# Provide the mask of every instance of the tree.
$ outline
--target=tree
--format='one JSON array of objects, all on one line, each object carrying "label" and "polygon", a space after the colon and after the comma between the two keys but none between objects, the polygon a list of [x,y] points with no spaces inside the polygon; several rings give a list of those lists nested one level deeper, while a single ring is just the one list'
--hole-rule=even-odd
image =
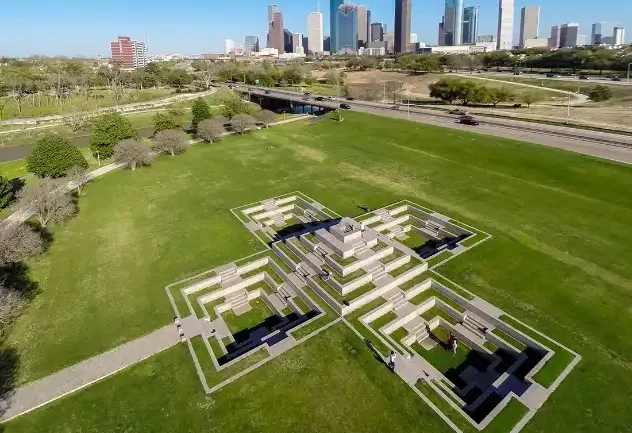
[{"label": "tree", "polygon": [[226,98],[222,101],[222,105],[221,112],[222,116],[231,119],[235,116],[239,114],[250,114],[254,111],[254,106],[237,96],[233,96]]},{"label": "tree", "polygon": [[513,92],[504,86],[500,88],[492,88],[488,89],[488,99],[491,104],[496,107],[498,103],[507,102],[513,100],[514,96]]},{"label": "tree", "polygon": [[15,187],[13,182],[4,176],[0,175],[0,210],[4,209],[9,206],[12,202],[14,198],[15,193],[14,192]]},{"label": "tree", "polygon": [[588,95],[591,101],[595,102],[599,102],[606,101],[612,98],[613,94],[612,90],[608,87],[603,85],[597,85],[589,91]]},{"label": "tree", "polygon": [[132,171],[136,169],[137,166],[144,165],[150,165],[153,158],[148,147],[145,145],[134,139],[126,139],[117,144],[114,149],[114,158],[116,162],[128,166]]},{"label": "tree", "polygon": [[521,96],[521,101],[526,104],[527,104],[528,109],[529,108],[531,104],[541,101],[542,99],[541,95],[537,92],[527,91],[528,92],[523,92]]},{"label": "tree", "polygon": [[428,87],[430,91],[430,96],[441,100],[450,104],[455,100],[459,99],[459,89],[454,79],[450,79],[442,78],[436,82],[429,84]]},{"label": "tree", "polygon": [[197,130],[197,136],[207,142],[213,143],[219,140],[222,135],[226,132],[223,124],[219,121],[210,119],[206,119],[199,123]]},{"label": "tree", "polygon": [[402,91],[405,83],[401,81],[386,81],[385,86],[386,94],[385,99],[392,95],[394,105],[397,102],[398,97]]},{"label": "tree", "polygon": [[231,120],[231,126],[232,130],[240,134],[242,134],[247,131],[252,130],[256,128],[256,120],[251,116],[247,114],[236,114]]},{"label": "tree", "polygon": [[88,171],[84,168],[79,166],[72,166],[68,171],[66,175],[67,180],[72,183],[74,188],[77,190],[77,194],[80,195],[83,187],[91,178]]},{"label": "tree", "polygon": [[153,150],[159,153],[168,153],[172,155],[183,153],[187,150],[188,139],[187,135],[181,130],[165,130],[157,133],[154,138]]},{"label": "tree", "polygon": [[67,218],[75,212],[75,206],[71,199],[70,195],[66,193],[63,187],[59,183],[49,179],[42,179],[37,182],[28,184],[19,194],[20,200],[20,204],[22,208],[31,210],[42,227],[46,227],[51,222],[59,222]]},{"label": "tree", "polygon": [[110,158],[114,153],[114,148],[116,144],[123,140],[135,138],[137,134],[130,121],[117,112],[109,112],[97,117],[93,120],[92,131],[92,135],[90,141],[90,147],[93,153],[98,152],[102,158]]},{"label": "tree", "polygon": [[49,133],[44,135],[38,140],[34,149],[27,159],[27,170],[35,174],[40,177],[45,177],[56,178],[65,176],[67,172],[71,167],[76,166],[87,168],[88,163],[77,147],[72,144],[68,139],[58,134]]},{"label": "tree", "polygon": [[30,256],[36,255],[42,251],[43,243],[41,236],[26,224],[7,224],[0,232],[0,267],[4,266],[10,263],[18,262]]},{"label": "tree", "polygon": [[258,119],[263,123],[266,128],[266,129],[270,126],[268,125],[277,121],[277,118],[275,113],[269,110],[262,110],[257,113],[256,114],[257,119]]},{"label": "tree", "polygon": [[210,108],[208,104],[204,99],[200,97],[195,100],[192,107],[192,119],[191,128],[194,132],[196,130],[199,123],[204,120],[212,118],[212,114]]},{"label": "tree", "polygon": [[153,119],[154,123],[154,136],[161,131],[168,130],[174,130],[182,128],[182,124],[177,117],[170,112],[165,113],[159,112],[154,115]]}]

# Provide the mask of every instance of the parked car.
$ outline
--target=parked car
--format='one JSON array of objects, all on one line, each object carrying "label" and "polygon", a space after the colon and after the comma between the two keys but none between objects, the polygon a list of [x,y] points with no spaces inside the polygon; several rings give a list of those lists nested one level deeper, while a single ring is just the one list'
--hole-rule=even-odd
[{"label": "parked car", "polygon": [[581,80],[589,80],[590,78],[588,76],[584,75],[580,75],[578,78]]},{"label": "parked car", "polygon": [[352,101],[356,98],[351,97],[347,97],[346,100],[351,101]]},{"label": "parked car", "polygon": [[459,123],[474,126],[476,126],[480,124],[473,116],[465,115],[467,116],[463,116],[459,119]]},{"label": "parked car", "polygon": [[325,99],[324,97],[320,96],[319,96],[314,99],[317,101],[324,101]]},{"label": "parked car", "polygon": [[271,91],[269,90],[265,90],[265,94],[271,94]]},{"label": "parked car", "polygon": [[351,107],[350,105],[346,103],[342,103],[341,105],[340,103],[340,108],[348,110],[352,108]]},{"label": "parked car", "polygon": [[458,115],[463,116],[468,114],[468,112],[462,109],[453,109],[449,111],[449,114]]}]

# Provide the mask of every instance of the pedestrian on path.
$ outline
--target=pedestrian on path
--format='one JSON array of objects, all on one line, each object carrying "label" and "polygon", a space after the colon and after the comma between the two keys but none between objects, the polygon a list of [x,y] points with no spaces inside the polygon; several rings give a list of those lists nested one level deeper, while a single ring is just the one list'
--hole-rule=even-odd
[{"label": "pedestrian on path", "polygon": [[453,354],[456,354],[457,352],[457,338],[455,337],[453,337],[452,341],[452,345],[451,349]]},{"label": "pedestrian on path", "polygon": [[392,373],[393,372],[394,372],[395,365],[396,353],[393,351],[392,350],[389,357],[389,361],[388,366]]}]

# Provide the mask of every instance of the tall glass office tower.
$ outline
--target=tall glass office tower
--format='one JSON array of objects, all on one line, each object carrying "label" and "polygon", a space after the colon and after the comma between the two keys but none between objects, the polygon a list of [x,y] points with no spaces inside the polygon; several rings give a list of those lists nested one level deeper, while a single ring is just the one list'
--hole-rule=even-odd
[{"label": "tall glass office tower", "polygon": [[477,39],[478,33],[478,28],[479,6],[474,6],[465,8],[463,13],[462,36],[462,40],[463,44],[475,44]]},{"label": "tall glass office tower", "polygon": [[332,53],[336,51],[338,44],[338,37],[336,25],[336,18],[339,7],[345,2],[342,0],[330,0],[330,45]]},{"label": "tall glass office tower", "polygon": [[335,15],[335,24],[337,43],[335,50],[336,53],[357,53],[358,47],[358,40],[357,36],[358,30],[358,11],[355,5],[347,3],[340,5]]}]

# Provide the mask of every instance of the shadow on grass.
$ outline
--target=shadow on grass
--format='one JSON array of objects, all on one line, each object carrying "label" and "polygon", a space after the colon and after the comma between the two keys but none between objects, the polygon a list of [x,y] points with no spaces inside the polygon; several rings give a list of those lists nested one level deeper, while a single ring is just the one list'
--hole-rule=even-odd
[{"label": "shadow on grass", "polygon": [[27,300],[33,299],[39,291],[39,284],[30,278],[28,266],[21,262],[12,262],[0,267],[0,282],[5,290],[15,291],[22,295]]},{"label": "shadow on grass", "polygon": [[[11,347],[3,347],[0,342],[0,416],[4,415],[9,406],[9,402],[14,393],[18,367],[19,367],[19,356],[16,350]],[[3,425],[0,425],[0,432],[4,431]]]}]

